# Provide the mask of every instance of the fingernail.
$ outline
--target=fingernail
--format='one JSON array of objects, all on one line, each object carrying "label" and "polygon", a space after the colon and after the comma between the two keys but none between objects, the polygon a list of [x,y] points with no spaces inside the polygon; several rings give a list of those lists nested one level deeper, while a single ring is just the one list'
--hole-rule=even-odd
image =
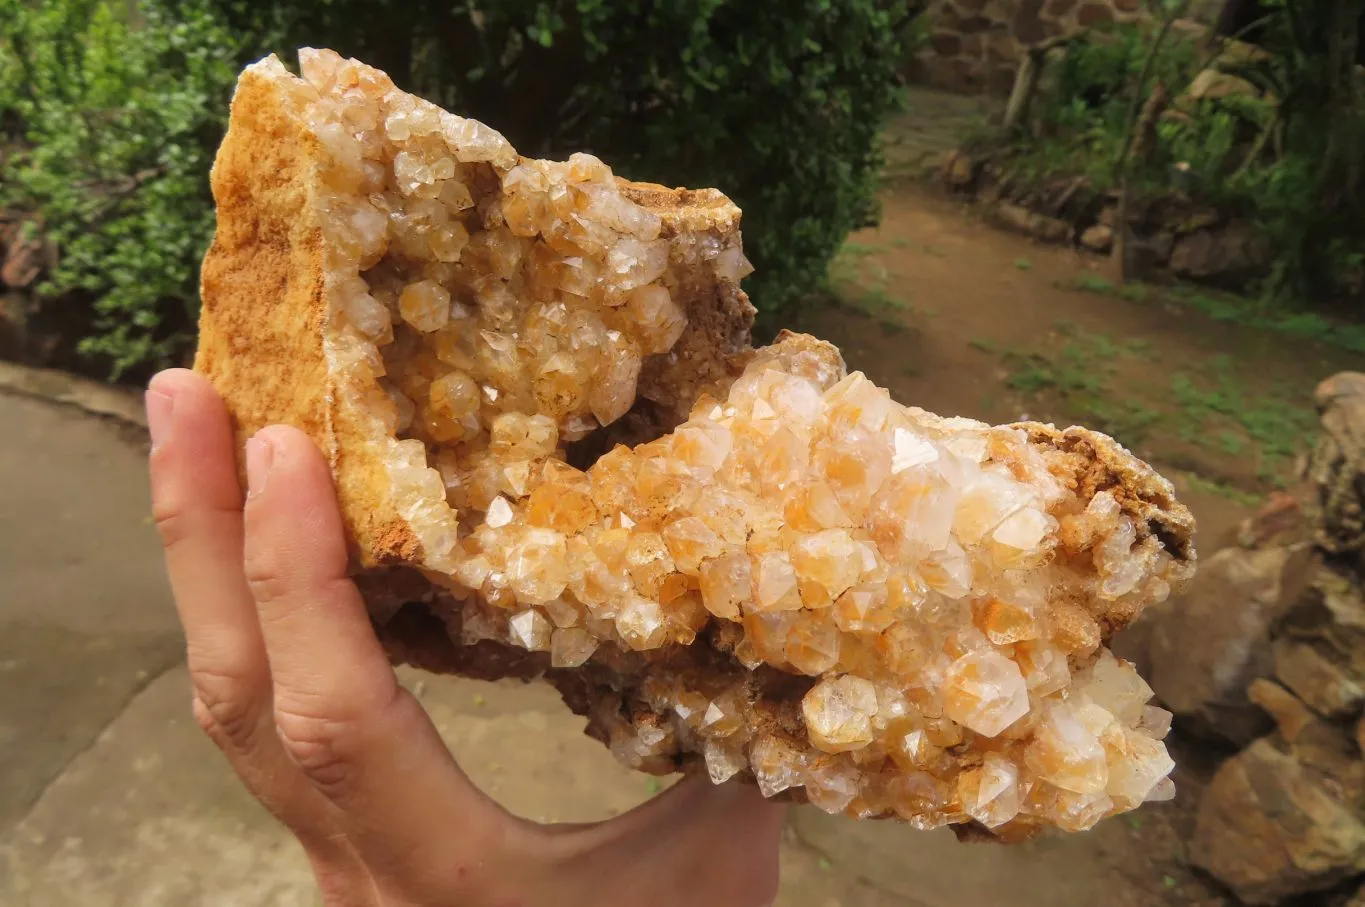
[{"label": "fingernail", "polygon": [[144,395],[144,400],[148,427],[153,451],[169,437],[173,411],[173,398],[169,395],[160,391],[149,388]]},{"label": "fingernail", "polygon": [[273,448],[269,440],[258,435],[249,439],[246,445],[246,468],[248,484],[248,497],[254,497],[264,490],[273,459]]}]

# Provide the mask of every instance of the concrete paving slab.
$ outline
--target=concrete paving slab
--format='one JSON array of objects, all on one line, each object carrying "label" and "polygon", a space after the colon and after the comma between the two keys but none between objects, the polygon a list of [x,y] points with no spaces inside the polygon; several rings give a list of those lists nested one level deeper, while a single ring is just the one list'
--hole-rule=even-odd
[{"label": "concrete paving slab", "polygon": [[[241,789],[225,762],[188,716],[188,673],[179,665],[155,680],[58,778],[29,813],[0,842],[0,902],[9,907],[190,907],[239,907],[245,905],[304,907],[318,903],[311,877],[298,845]],[[603,747],[582,735],[583,721],[567,711],[548,687],[430,678],[405,671],[455,755],[476,782],[515,813],[546,821],[591,821],[620,813],[649,798],[658,784],[617,764]],[[784,845],[781,907],[888,907],[915,903],[889,897],[851,878],[792,839]]]},{"label": "concrete paving slab", "polygon": [[0,903],[11,907],[192,907],[239,907],[244,904],[301,907],[317,903],[312,878],[300,850],[285,831],[245,792],[211,743],[200,732],[189,714],[189,684],[186,669],[179,666],[163,674],[142,692],[85,753],[75,758],[26,816],[0,842]]},{"label": "concrete paving slab", "polygon": [[148,516],[148,487],[143,454],[116,425],[73,408],[0,393],[0,476],[5,480],[0,500],[0,830],[19,817],[72,757],[83,750],[145,684],[176,661],[183,646],[162,567],[157,536]]},{"label": "concrete paving slab", "polygon": [[993,907],[1087,907],[1114,902],[1116,869],[1128,840],[1124,821],[1109,820],[1084,835],[1048,834],[1022,845],[962,844],[948,828],[925,832],[892,822],[861,823],[806,807],[793,812],[792,821],[797,837],[844,871],[884,893],[931,907],[974,905]]}]

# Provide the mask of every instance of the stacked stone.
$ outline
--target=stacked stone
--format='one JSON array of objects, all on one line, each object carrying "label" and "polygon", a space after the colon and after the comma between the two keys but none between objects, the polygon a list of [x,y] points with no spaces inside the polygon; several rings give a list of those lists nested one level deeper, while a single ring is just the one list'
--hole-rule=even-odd
[{"label": "stacked stone", "polygon": [[1244,747],[1220,767],[1202,797],[1190,851],[1194,863],[1212,874],[1247,904],[1272,904],[1316,892],[1336,891],[1365,870],[1365,650],[1365,519],[1365,375],[1344,372],[1323,382],[1316,391],[1324,428],[1309,463],[1305,505],[1279,496],[1243,526],[1235,543],[1215,554],[1191,588],[1191,597],[1156,622],[1152,652],[1154,686],[1185,728]]},{"label": "stacked stone", "polygon": [[1140,0],[1023,0],[1017,3],[1000,0],[938,0],[925,14],[933,27],[929,41],[915,62],[918,76],[933,86],[960,92],[984,92],[1005,98],[1010,93],[1017,70],[1029,48],[1046,40],[1105,25],[1135,21],[1144,15]]}]

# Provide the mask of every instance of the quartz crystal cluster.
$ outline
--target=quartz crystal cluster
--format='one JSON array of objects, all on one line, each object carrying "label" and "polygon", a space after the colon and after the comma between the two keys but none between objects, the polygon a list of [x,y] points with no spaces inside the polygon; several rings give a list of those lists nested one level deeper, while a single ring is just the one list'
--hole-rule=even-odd
[{"label": "quartz crystal cluster", "polygon": [[245,433],[271,421],[292,421],[311,433],[331,460],[370,611],[396,659],[479,676],[547,676],[622,761],[650,772],[698,770],[859,817],[897,817],[923,828],[961,824],[1012,841],[1046,825],[1075,830],[1173,792],[1163,737],[1170,722],[1132,666],[1110,655],[1104,641],[1193,570],[1192,521],[1165,481],[1102,434],[1030,424],[998,428],[902,406],[814,338],[785,333],[773,347],[750,351],[738,211],[723,195],[624,182],[589,154],[554,163],[522,158],[499,133],[397,90],[383,73],[327,51],[302,51],[302,79],[271,57],[244,72],[214,174],[219,230],[204,267],[203,338],[197,366],[216,382]]}]

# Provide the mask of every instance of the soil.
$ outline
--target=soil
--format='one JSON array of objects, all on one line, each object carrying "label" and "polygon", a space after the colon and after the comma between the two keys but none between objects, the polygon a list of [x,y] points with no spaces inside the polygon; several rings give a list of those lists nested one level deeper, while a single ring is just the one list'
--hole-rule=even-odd
[{"label": "soil", "polygon": [[[1340,369],[1365,369],[1363,357],[1321,345],[1212,320],[1154,287],[1122,298],[1106,283],[1107,261],[1080,251],[1038,244],[983,224],[968,207],[930,188],[906,184],[887,192],[881,226],[854,236],[836,265],[833,298],[800,312],[793,325],[839,345],[851,369],[863,370],[901,402],[996,423],[1028,418],[1067,424],[1078,422],[1110,431],[1171,478],[1198,520],[1197,542],[1207,554],[1221,546],[1264,493],[1296,481],[1297,457],[1311,441],[1313,387]],[[1169,740],[1177,765],[1178,798],[1105,823],[1074,856],[1105,865],[1112,878],[1112,904],[1213,906],[1235,902],[1211,880],[1189,870],[1184,857],[1200,793],[1224,754],[1177,733]],[[1185,375],[1206,393],[1172,393],[1175,375]],[[1062,887],[1038,903],[1066,903]]]},{"label": "soil", "polygon": [[[1142,288],[1143,300],[1122,299],[1106,287],[1107,261],[1075,250],[1039,244],[983,224],[966,206],[930,188],[906,184],[886,194],[881,226],[855,235],[835,268],[834,298],[807,307],[793,319],[793,326],[836,343],[852,369],[861,369],[901,402],[996,423],[1028,418],[1067,424],[1078,422],[1110,432],[1169,476],[1199,518],[1201,546],[1210,552],[1262,494],[1295,481],[1296,456],[1306,450],[1315,424],[1311,391],[1320,380],[1340,370],[1365,368],[1365,357],[1322,345],[1210,319],[1160,288]],[[1179,395],[1170,388],[1176,376],[1187,377],[1194,390]]]}]

